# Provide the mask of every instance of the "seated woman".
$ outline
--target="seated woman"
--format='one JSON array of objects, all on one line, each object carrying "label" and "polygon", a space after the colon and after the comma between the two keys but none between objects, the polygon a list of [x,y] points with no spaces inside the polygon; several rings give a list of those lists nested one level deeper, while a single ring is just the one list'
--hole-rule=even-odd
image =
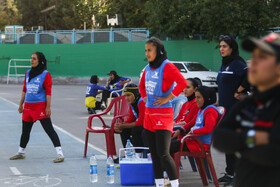
[{"label": "seated woman", "polygon": [[[91,114],[95,114],[95,110],[97,110],[101,109],[101,102],[97,102],[96,99],[96,95],[102,92],[101,90],[103,90],[107,89],[96,84],[99,82],[99,79],[97,75],[92,75],[90,79],[90,83],[87,87],[86,97],[85,101],[85,105],[88,109],[88,113]],[[99,90],[101,91],[98,91]]]},{"label": "seated woman", "polygon": [[[196,80],[192,78],[188,78],[187,81],[187,86],[184,90],[184,94],[186,98],[187,96],[188,101],[183,104],[177,117],[174,123],[174,127],[173,130],[176,130],[180,128],[180,127],[189,123],[194,119],[196,119],[196,116],[199,109],[196,103],[195,102],[195,91],[197,90],[198,84]],[[175,131],[176,134],[180,134],[180,133],[179,129],[176,133]]]},{"label": "seated woman", "polygon": [[[101,102],[102,102],[101,107],[101,109],[105,109],[106,107],[107,98],[111,97],[110,96],[110,93],[113,91],[121,90],[123,87],[123,85],[131,81],[131,79],[130,78],[122,77],[118,76],[116,71],[112,70],[108,75],[110,76],[106,84],[106,90],[103,91]],[[123,91],[118,91],[117,93],[113,92],[112,96],[115,97],[120,96],[122,92]]]},{"label": "seated woman", "polygon": [[[211,141],[212,133],[218,120],[220,115],[218,110],[216,106],[213,105],[216,101],[216,94],[215,89],[204,86],[200,86],[202,87],[198,87],[195,93],[196,101],[197,105],[200,109],[197,114],[196,120],[194,126],[190,123],[185,125],[178,130],[182,133],[188,132],[188,134],[201,134],[203,135],[198,137],[202,142],[205,149],[206,150],[208,150],[210,146]],[[200,151],[200,148],[198,143],[194,140],[188,140],[186,144],[183,146],[183,150],[186,151],[196,152]],[[172,138],[170,149],[170,153],[178,152],[179,150],[181,141],[176,137],[180,136],[178,134],[174,134]]]}]

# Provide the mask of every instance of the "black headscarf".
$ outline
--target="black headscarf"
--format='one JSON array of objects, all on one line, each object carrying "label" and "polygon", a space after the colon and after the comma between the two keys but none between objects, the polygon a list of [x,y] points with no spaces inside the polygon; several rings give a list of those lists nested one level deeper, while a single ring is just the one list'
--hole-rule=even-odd
[{"label": "black headscarf", "polygon": [[132,84],[128,84],[124,89],[124,93],[128,92],[134,95],[134,99],[135,98],[133,103],[131,104],[134,110],[137,114],[139,117],[139,110],[137,105],[140,98],[141,97],[139,91],[138,86],[136,84],[130,83]]},{"label": "black headscarf", "polygon": [[[186,79],[192,82],[192,86],[195,88],[199,87],[198,86],[198,84],[197,80],[196,80],[192,78],[190,78]],[[194,99],[195,99],[195,91],[191,96],[187,97],[188,99],[188,101],[190,101]]]},{"label": "black headscarf", "polygon": [[227,56],[222,58],[222,64],[225,65],[229,64],[231,62],[236,59],[241,61],[245,63],[246,65],[246,61],[243,58],[239,56],[239,52],[238,45],[235,39],[231,36],[228,37],[230,38],[221,39],[219,42],[223,41],[229,45],[229,46],[232,50],[232,51],[231,55]]},{"label": "black headscarf", "polygon": [[36,55],[38,59],[39,64],[35,67],[32,67],[29,74],[29,78],[28,82],[30,82],[31,79],[37,76],[43,72],[43,71],[47,69],[47,61],[43,53],[39,52],[36,52],[32,54],[36,54]]},{"label": "black headscarf", "polygon": [[197,91],[200,92],[204,100],[204,105],[200,108],[203,109],[207,107],[207,106],[215,103],[217,99],[216,94],[216,92],[214,88],[203,86],[201,86],[197,88]]},{"label": "black headscarf", "polygon": [[149,62],[150,67],[153,68],[157,68],[161,66],[159,65],[161,65],[163,61],[167,59],[167,53],[163,44],[160,39],[153,37],[147,41],[146,44],[151,44],[155,46],[157,50],[156,52],[157,52],[156,58],[153,60],[155,61]]},{"label": "black headscarf", "polygon": [[114,75],[114,79],[109,82],[110,85],[112,85],[119,81],[120,77],[121,78],[117,73],[116,71],[112,71],[109,73]]},{"label": "black headscarf", "polygon": [[95,84],[97,83],[98,77],[97,75],[92,75],[90,79],[90,83]]}]

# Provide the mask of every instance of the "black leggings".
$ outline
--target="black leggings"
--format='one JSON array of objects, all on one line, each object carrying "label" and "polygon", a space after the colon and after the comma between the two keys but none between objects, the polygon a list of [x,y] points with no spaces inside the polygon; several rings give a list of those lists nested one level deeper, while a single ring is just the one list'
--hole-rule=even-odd
[{"label": "black leggings", "polygon": [[[103,90],[102,95],[101,103],[102,102],[104,101],[106,103],[107,102],[107,98],[111,97],[110,96],[110,93],[112,93],[108,90]],[[112,94],[112,97],[118,97],[114,94]]]},{"label": "black leggings", "polygon": [[[123,130],[120,135],[122,141],[123,147],[125,147],[127,142],[127,139],[130,139],[134,147],[144,147],[143,139],[142,137],[142,133],[144,128],[141,126],[134,126],[133,128],[129,128],[123,129]],[[141,150],[136,149],[137,154],[138,153],[140,153],[143,151]],[[131,137],[132,135],[132,139]]]},{"label": "black leggings", "polygon": [[[59,138],[53,127],[52,123],[50,118],[43,118],[45,119],[40,119],[40,122],[43,128],[50,138],[55,148],[61,146]],[[22,121],[22,132],[20,142],[20,147],[25,148],[26,148],[27,144],[29,141],[30,137],[30,133],[34,123],[30,122]]]},{"label": "black leggings", "polygon": [[[181,143],[181,141],[176,139],[173,139],[171,140],[170,153],[174,153],[179,151]],[[183,151],[189,151],[188,147],[187,146],[185,142],[183,146]]]},{"label": "black leggings", "polygon": [[171,132],[167,130],[156,130],[156,132],[155,133],[145,129],[144,131],[145,133],[145,138],[147,141],[152,157],[154,174],[155,175],[155,179],[158,179],[163,178],[163,171],[166,171],[170,180],[173,180],[178,179],[176,168],[174,161],[169,153],[170,149],[171,136]]}]

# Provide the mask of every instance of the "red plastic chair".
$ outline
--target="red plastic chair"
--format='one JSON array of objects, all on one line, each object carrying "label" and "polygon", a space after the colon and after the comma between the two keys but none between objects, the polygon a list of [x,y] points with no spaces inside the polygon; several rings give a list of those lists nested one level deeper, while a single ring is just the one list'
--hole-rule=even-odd
[{"label": "red plastic chair", "polygon": [[[115,141],[114,136],[114,124],[124,122],[128,115],[129,107],[129,105],[125,99],[125,96],[121,96],[113,99],[107,109],[103,112],[99,114],[94,114],[88,117],[88,125],[86,129],[85,143],[84,152],[84,156],[85,158],[87,153],[88,139],[89,133],[103,133],[105,134],[107,153],[107,157],[110,155],[116,155]],[[114,106],[114,117],[111,123],[111,126],[107,126],[104,121],[102,117],[104,115],[111,111],[111,110]],[[99,118],[102,123],[103,127],[94,126],[93,127],[92,122],[94,118]]]},{"label": "red plastic chair", "polygon": [[[216,173],[212,159],[211,152],[211,145],[210,147],[207,151],[205,150],[202,143],[198,137],[202,135],[198,134],[193,134],[191,135],[187,135],[182,138],[180,147],[179,152],[174,153],[173,156],[174,161],[176,166],[178,177],[179,179],[179,170],[180,166],[181,156],[187,156],[192,157],[195,159],[197,166],[199,172],[204,186],[208,186],[208,181],[206,176],[206,172],[204,162],[204,158],[207,161],[215,186],[218,187],[219,185]],[[195,152],[183,151],[183,145],[190,139],[195,140],[199,144],[201,151],[202,152]],[[215,127],[216,128],[222,119],[225,113],[225,108],[220,106],[218,108],[219,112],[221,115]],[[212,142],[211,140],[211,144],[212,146]]]}]

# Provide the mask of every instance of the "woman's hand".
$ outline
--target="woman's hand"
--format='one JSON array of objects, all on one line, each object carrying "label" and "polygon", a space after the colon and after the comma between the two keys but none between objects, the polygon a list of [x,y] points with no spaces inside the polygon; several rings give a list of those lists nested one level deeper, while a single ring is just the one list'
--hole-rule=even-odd
[{"label": "woman's hand", "polygon": [[179,136],[181,133],[179,129],[178,130],[177,129],[173,135],[172,134],[172,139],[176,139],[175,138],[179,137]]},{"label": "woman's hand", "polygon": [[51,115],[51,111],[50,107],[46,107],[45,112],[47,117],[49,117]]},{"label": "woman's hand", "polygon": [[194,133],[190,130],[188,134],[186,135],[192,135]]},{"label": "woman's hand", "polygon": [[18,112],[21,113],[23,112],[23,106],[21,105],[19,105]]},{"label": "woman's hand", "polygon": [[154,96],[154,98],[159,99],[155,101],[154,100],[153,105],[159,105],[156,107],[160,107],[160,106],[167,103],[170,99],[167,97],[160,97]]},{"label": "woman's hand", "polygon": [[121,133],[122,132],[121,123],[116,123],[114,126],[114,131],[118,133]]},{"label": "woman's hand", "polygon": [[147,97],[144,97],[143,100],[146,104],[147,101]]}]

